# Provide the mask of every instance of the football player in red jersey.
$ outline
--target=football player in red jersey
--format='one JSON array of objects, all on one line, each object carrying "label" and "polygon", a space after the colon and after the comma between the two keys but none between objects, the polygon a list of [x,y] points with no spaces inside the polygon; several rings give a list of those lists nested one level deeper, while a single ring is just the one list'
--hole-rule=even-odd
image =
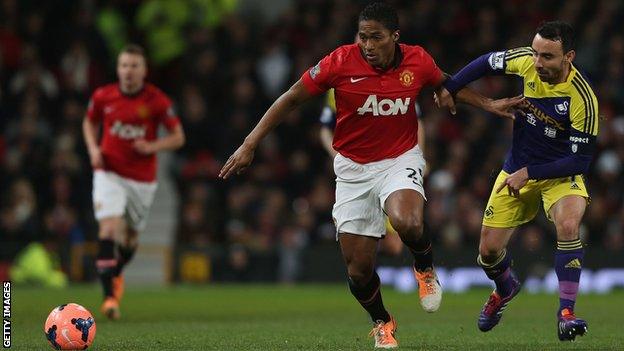
[{"label": "football player in red jersey", "polygon": [[[122,269],[131,260],[137,247],[138,232],[144,229],[149,209],[153,201],[156,188],[157,151],[177,149],[184,144],[185,136],[178,118],[173,110],[171,100],[155,86],[145,82],[147,71],[146,59],[142,47],[132,44],[125,47],[118,56],[117,73],[119,81],[96,89],[90,100],[87,114],[83,122],[83,132],[93,170],[93,199],[95,216],[99,223],[99,244],[96,266],[104,289],[104,301],[101,311],[112,320],[120,317],[119,303],[122,296],[124,283]],[[166,137],[158,138],[157,134],[159,125],[164,125],[169,133]],[[102,125],[102,137],[98,144],[98,133]]]},{"label": "football player in red jersey", "polygon": [[[441,288],[434,272],[430,237],[423,230],[423,208],[425,200],[422,178],[425,162],[417,140],[417,117],[414,105],[422,86],[439,87],[446,77],[423,47],[399,44],[398,15],[389,4],[378,2],[367,5],[359,15],[358,43],[339,47],[306,72],[291,88],[276,100],[242,144],[226,162],[219,176],[225,179],[234,174],[238,174],[250,165],[257,145],[287,114],[315,95],[334,87],[337,119],[332,147],[338,152],[333,162],[336,175],[336,201],[333,211],[337,232],[337,236],[347,268],[349,286],[353,295],[370,315],[374,325],[371,335],[375,337],[375,347],[386,348],[398,347],[395,337],[396,322],[384,307],[380,290],[380,281],[375,269],[378,240],[385,235],[384,211],[414,257],[414,271],[419,283],[421,304],[426,311],[434,312],[440,306]],[[513,117],[508,110],[520,102],[519,98],[496,100],[488,99],[464,88],[455,95],[458,101],[465,102],[503,116]]]}]

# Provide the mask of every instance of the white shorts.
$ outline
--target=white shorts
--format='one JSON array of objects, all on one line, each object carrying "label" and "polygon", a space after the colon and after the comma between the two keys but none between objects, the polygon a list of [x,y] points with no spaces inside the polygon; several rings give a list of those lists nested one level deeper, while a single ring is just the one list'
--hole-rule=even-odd
[{"label": "white shorts", "polygon": [[142,182],[122,177],[113,172],[99,170],[95,170],[93,178],[93,200],[95,216],[97,220],[109,217],[115,217],[124,216],[129,226],[138,231],[143,230],[146,226],[148,214],[154,198],[157,186],[157,182]]},{"label": "white shorts", "polygon": [[332,213],[338,234],[343,233],[355,234],[380,238],[384,236],[386,232],[384,210],[385,202],[391,193],[403,189],[413,189],[422,195],[426,199],[423,186],[423,176],[425,161],[419,146],[415,147],[394,159],[389,159],[363,164],[357,163],[339,154],[334,158],[334,169],[336,176],[336,200]]}]

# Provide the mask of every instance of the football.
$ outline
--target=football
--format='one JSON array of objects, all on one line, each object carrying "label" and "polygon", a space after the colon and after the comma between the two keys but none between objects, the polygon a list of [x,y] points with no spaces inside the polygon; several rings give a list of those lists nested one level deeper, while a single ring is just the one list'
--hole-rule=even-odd
[{"label": "football", "polygon": [[45,322],[44,331],[46,338],[53,348],[59,350],[83,350],[89,347],[93,342],[96,332],[96,325],[93,317],[91,313],[81,305],[74,303],[69,303],[58,306],[52,310]]}]

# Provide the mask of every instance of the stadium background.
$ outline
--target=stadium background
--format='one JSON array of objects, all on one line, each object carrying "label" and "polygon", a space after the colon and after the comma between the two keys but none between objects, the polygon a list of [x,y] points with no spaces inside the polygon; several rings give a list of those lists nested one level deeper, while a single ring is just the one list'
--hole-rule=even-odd
[{"label": "stadium background", "polygon": [[[354,1],[151,0],[143,1],[31,1],[1,0],[0,9],[0,275],[3,279],[63,286],[63,277],[53,280],[46,269],[56,266],[72,281],[95,281],[94,259],[97,228],[91,207],[91,171],[81,133],[81,123],[90,93],[99,85],[114,81],[116,52],[129,40],[146,46],[149,58],[149,79],[173,98],[187,136],[187,144],[177,153],[161,155],[160,187],[147,231],[142,234],[139,254],[127,273],[129,283],[253,281],[275,282],[342,281],[345,274],[334,238],[331,210],[333,202],[333,173],[331,161],[318,142],[318,117],[324,101],[320,97],[294,113],[263,142],[248,173],[224,182],[215,178],[220,167],[274,99],[312,65],[338,45],[352,42],[362,2]],[[472,58],[492,50],[527,45],[541,20],[559,18],[575,25],[578,39],[576,62],[587,74],[600,101],[601,119],[598,151],[587,178],[592,200],[582,225],[582,236],[588,248],[586,266],[593,270],[624,267],[624,65],[623,3],[619,1],[444,1],[393,1],[400,13],[402,42],[424,46],[446,72],[455,72]],[[419,100],[424,112],[429,173],[425,224],[434,241],[436,265],[449,269],[474,266],[483,207],[510,141],[510,123],[473,109],[460,109],[456,118],[432,107],[432,91],[425,91]],[[522,276],[548,280],[555,238],[552,226],[540,212],[537,220],[521,228],[511,245]],[[485,95],[496,97],[512,96],[518,92],[514,79],[487,78],[474,86]],[[391,267],[408,267],[409,255],[380,258],[388,277],[401,275]],[[41,263],[40,272],[33,272],[33,262]]]}]

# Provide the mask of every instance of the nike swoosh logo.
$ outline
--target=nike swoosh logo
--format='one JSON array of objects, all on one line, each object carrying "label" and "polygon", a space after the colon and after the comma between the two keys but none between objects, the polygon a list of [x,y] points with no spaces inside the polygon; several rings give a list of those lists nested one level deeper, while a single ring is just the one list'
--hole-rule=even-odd
[{"label": "nike swoosh logo", "polygon": [[351,77],[350,79],[351,83],[354,83],[367,79],[368,77],[355,78]]}]

